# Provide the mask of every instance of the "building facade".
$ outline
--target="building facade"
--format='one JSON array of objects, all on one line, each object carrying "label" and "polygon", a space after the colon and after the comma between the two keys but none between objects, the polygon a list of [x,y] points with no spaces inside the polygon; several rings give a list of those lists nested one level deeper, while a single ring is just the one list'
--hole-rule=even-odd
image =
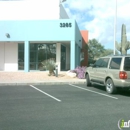
[{"label": "building facade", "polygon": [[[38,71],[40,70],[44,70],[42,67],[41,62],[48,59],[52,58],[56,60],[56,64],[58,65],[58,71],[73,69],[78,66],[80,65],[80,58],[83,38],[81,33],[75,20],[69,18],[64,8],[61,3],[57,0],[53,1],[49,0],[41,7],[45,9],[44,10],[42,14],[42,19],[38,20],[28,19],[23,17],[23,19],[19,19],[14,16],[14,19],[8,18],[11,16],[6,16],[6,18],[1,19],[0,22],[0,71],[23,71],[28,72],[32,70]],[[3,6],[9,6],[12,8],[14,7],[10,6],[11,2],[6,2],[6,5],[4,5],[5,3],[3,2]],[[28,5],[28,3],[21,2],[21,3],[17,2],[14,4],[23,5]],[[52,4],[51,11],[50,10],[49,6],[51,1]]]}]

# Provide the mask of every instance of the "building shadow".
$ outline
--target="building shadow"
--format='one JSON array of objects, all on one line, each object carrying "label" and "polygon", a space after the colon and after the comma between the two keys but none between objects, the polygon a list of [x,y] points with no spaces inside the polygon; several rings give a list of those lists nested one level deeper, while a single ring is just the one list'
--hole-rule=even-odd
[{"label": "building shadow", "polygon": [[118,91],[116,95],[127,96],[125,97],[130,97],[130,90],[128,90],[118,89]]},{"label": "building shadow", "polygon": [[[112,95],[119,95],[123,96],[130,97],[130,88],[129,90],[121,89],[117,89],[117,93]],[[99,90],[107,92],[106,91],[105,86],[102,86],[94,84],[93,83],[92,87]]]},{"label": "building shadow", "polygon": [[106,91],[105,86],[101,86],[96,84],[92,84],[92,88],[93,87],[100,90],[105,91]]}]

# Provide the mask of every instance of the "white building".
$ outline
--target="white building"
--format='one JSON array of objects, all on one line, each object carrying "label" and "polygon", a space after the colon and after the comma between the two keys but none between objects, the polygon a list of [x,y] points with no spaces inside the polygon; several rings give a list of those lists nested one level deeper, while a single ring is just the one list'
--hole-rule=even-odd
[{"label": "white building", "polygon": [[80,54],[82,46],[82,40],[83,38],[76,22],[74,19],[69,19],[69,18],[62,4],[59,0],[43,0],[41,1],[4,1],[0,2],[0,60],[0,71],[17,71],[22,70],[28,72],[31,70],[41,70],[40,65],[41,61],[48,59],[53,58],[55,59],[58,65],[58,71],[65,70],[74,69],[75,67],[80,65]]}]

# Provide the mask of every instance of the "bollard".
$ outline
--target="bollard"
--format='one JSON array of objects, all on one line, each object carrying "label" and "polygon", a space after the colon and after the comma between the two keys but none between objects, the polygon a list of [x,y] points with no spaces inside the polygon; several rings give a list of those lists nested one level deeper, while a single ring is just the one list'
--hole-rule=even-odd
[{"label": "bollard", "polygon": [[58,77],[58,65],[55,66],[56,73],[56,77]]}]

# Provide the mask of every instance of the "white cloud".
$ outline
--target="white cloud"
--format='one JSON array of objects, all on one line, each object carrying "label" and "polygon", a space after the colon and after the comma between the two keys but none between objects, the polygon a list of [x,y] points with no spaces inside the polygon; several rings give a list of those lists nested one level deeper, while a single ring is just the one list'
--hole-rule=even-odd
[{"label": "white cloud", "polygon": [[[65,6],[71,17],[76,19],[81,29],[85,29],[89,31],[89,39],[95,38],[98,39],[99,42],[107,46],[113,47],[114,29],[114,22],[116,6],[115,7],[116,0],[75,0],[67,0],[67,3],[66,1]],[[128,0],[117,0],[117,28],[116,39],[119,43],[121,40],[121,27],[123,23],[126,24],[127,34],[127,39],[130,40],[130,12],[130,1]],[[83,16],[84,14],[84,18],[82,18]]]}]

